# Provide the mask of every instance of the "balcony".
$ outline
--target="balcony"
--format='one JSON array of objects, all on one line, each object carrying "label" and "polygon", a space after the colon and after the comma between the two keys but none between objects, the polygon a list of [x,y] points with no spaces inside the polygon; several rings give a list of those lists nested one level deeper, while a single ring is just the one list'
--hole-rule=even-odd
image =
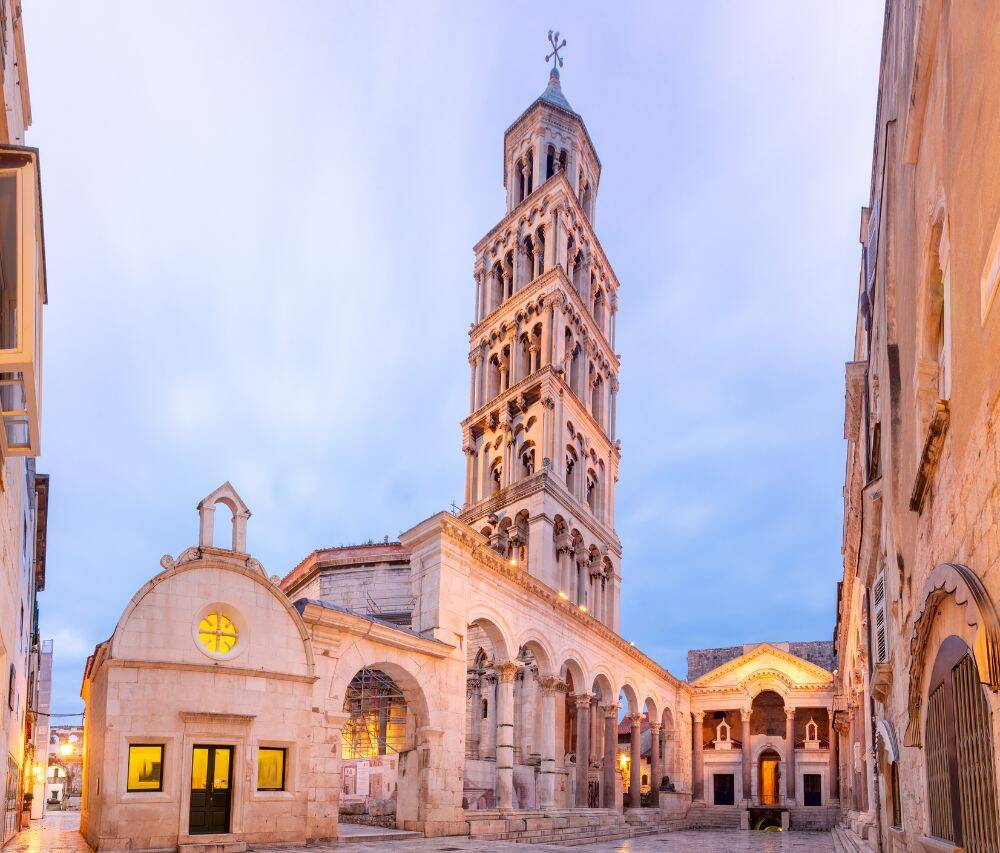
[{"label": "balcony", "polygon": [[40,452],[41,371],[42,341],[42,305],[47,302],[38,157],[37,150],[15,146],[0,146],[0,422],[0,452],[5,456],[37,456]]}]

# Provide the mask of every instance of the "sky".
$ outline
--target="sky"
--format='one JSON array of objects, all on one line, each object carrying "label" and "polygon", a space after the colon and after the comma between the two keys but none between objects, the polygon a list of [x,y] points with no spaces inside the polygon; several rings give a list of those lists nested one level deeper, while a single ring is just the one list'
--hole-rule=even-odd
[{"label": "sky", "polygon": [[844,363],[852,354],[858,271],[860,208],[867,203],[882,21],[880,2],[368,2],[49,2],[24,4],[32,121],[27,142],[40,149],[48,274],[41,471],[51,474],[46,589],[40,598],[42,634],[55,640],[53,711],[77,712],[83,663],[95,644],[109,637],[128,599],[159,569],[159,558],[197,543],[197,501],[229,479],[251,508],[248,547],[270,574],[284,574],[313,549],[395,536],[462,498],[464,467],[458,424],[468,407],[468,330],[474,306],[472,246],[503,216],[502,134],[547,85],[547,31],[558,28],[567,40],[562,91],[585,120],[603,163],[596,230],[621,282],[617,343],[621,358],[618,435],[624,446],[615,509],[623,550],[622,635],[683,678],[688,648],[831,638],[841,558]]}]

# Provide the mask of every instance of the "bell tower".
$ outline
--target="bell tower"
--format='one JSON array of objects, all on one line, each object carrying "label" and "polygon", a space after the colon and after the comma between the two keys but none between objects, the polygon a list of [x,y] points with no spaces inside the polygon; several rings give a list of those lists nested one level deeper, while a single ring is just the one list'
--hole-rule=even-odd
[{"label": "bell tower", "polygon": [[467,463],[465,497],[461,518],[487,536],[496,551],[614,630],[619,627],[621,546],[614,528],[614,495],[621,450],[614,433],[619,361],[614,349],[618,282],[593,228],[602,166],[586,127],[561,90],[558,34],[551,35],[553,65],[546,88],[504,133],[504,173],[507,213],[474,247],[475,312],[470,332],[470,414],[461,424]]}]

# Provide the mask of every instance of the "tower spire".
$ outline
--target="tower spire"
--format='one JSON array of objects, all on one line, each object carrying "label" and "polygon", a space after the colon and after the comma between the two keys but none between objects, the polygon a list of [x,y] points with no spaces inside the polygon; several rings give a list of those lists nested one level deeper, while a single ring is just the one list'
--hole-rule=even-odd
[{"label": "tower spire", "polygon": [[559,51],[568,44],[564,38],[559,42],[560,33],[549,30],[548,37],[549,42],[553,49],[545,58],[545,62],[553,61],[553,67],[549,77],[555,76],[558,80],[558,68],[563,66],[563,58],[559,55]]}]

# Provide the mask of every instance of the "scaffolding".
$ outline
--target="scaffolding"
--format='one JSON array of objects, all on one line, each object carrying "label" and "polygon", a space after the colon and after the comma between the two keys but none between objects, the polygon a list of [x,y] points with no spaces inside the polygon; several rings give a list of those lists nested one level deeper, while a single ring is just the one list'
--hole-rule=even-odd
[{"label": "scaffolding", "polygon": [[404,695],[392,678],[382,671],[374,668],[364,668],[357,673],[349,685],[345,694],[344,711],[350,716],[343,729],[343,758],[348,759],[360,759],[398,753],[405,748],[406,730],[406,704]]}]

